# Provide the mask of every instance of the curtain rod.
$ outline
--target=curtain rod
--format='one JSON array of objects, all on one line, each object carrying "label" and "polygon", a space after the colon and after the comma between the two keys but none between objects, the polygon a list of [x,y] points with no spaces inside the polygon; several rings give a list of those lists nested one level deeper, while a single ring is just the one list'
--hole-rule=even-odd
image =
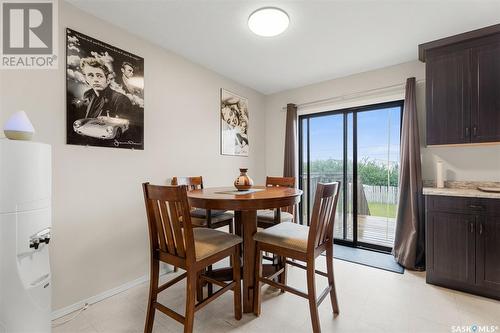
[{"label": "curtain rod", "polygon": [[[372,89],[347,94],[308,102],[297,104],[297,108],[301,108],[309,106],[318,105],[331,102],[353,99],[359,97],[369,96],[377,93],[395,91],[405,87],[406,82]],[[416,80],[416,84],[425,82],[425,79],[419,79],[421,80]],[[284,112],[287,110],[286,106],[281,108]]]}]

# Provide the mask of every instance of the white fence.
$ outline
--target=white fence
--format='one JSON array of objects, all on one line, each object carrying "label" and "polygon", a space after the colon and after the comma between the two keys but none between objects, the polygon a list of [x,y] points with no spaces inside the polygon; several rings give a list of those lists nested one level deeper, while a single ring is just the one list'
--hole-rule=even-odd
[{"label": "white fence", "polygon": [[[363,183],[363,191],[367,202],[384,203],[393,204],[397,204],[398,187],[394,186],[378,186],[364,185]],[[342,173],[330,173],[326,174],[310,174],[310,181],[311,193],[316,193],[317,182],[328,182],[342,180],[343,178]],[[303,175],[302,179],[304,185],[307,180],[307,175]],[[353,179],[348,179],[350,185]],[[362,196],[364,194],[359,192],[358,196]]]},{"label": "white fence", "polygon": [[363,185],[363,189],[368,202],[386,203],[393,204],[397,204],[398,187],[392,186],[377,186]]}]

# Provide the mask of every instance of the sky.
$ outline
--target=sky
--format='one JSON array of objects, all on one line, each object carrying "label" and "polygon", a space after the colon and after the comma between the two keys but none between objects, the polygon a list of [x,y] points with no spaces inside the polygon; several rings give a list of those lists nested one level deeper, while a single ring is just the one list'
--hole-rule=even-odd
[{"label": "sky", "polygon": [[[400,107],[393,107],[363,112],[359,112],[357,116],[358,127],[357,131],[358,135],[358,161],[367,158],[382,163],[390,163],[399,162],[400,130]],[[310,153],[311,161],[317,160],[334,159],[339,160],[343,158],[343,114],[338,115],[332,115],[310,118]],[[352,114],[348,114],[348,135],[349,155],[352,156]]]}]

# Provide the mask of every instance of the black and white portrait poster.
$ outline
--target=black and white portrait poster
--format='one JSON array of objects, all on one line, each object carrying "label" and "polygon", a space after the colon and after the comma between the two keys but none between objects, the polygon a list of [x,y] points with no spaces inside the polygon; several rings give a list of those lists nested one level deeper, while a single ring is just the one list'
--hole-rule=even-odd
[{"label": "black and white portrait poster", "polygon": [[70,29],[67,29],[67,65],[66,71],[67,93],[67,144],[137,149],[144,150],[144,59],[140,57]]},{"label": "black and white portrait poster", "polygon": [[221,154],[225,155],[244,156],[248,156],[249,150],[248,125],[249,125],[248,103],[247,99],[224,89],[221,89],[221,108],[220,112],[221,122]]}]

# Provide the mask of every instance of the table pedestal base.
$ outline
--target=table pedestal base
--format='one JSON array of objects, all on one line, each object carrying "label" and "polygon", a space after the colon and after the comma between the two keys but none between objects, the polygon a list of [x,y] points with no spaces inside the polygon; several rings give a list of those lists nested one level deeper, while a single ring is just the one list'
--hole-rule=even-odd
[{"label": "table pedestal base", "polygon": [[[257,226],[256,211],[235,211],[235,229],[236,233],[243,238],[243,245],[244,251],[242,251],[243,259],[242,272],[243,290],[242,288],[243,308],[243,313],[253,313],[253,294],[255,282],[254,279],[255,257],[255,243],[253,237],[257,230]],[[221,281],[232,281],[232,268],[222,268],[212,270],[210,273],[204,273],[208,276]],[[265,264],[263,267],[263,276],[269,276],[273,274],[279,269],[276,265],[270,264]]]},{"label": "table pedestal base", "polygon": [[253,313],[253,301],[254,279],[255,255],[255,242],[253,237],[257,230],[257,211],[235,211],[235,224],[242,226],[242,234],[244,251],[243,252],[243,272],[242,276],[243,282],[242,296],[243,302],[243,313]]}]

